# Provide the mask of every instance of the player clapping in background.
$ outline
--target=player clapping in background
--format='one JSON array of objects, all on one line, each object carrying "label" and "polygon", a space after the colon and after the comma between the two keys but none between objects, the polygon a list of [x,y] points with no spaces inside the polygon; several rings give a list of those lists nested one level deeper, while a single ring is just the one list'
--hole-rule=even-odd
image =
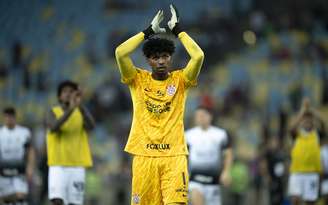
[{"label": "player clapping in background", "polygon": [[83,204],[85,180],[85,168],[92,166],[92,162],[89,145],[87,131],[93,129],[94,125],[94,121],[88,110],[82,103],[82,92],[77,83],[70,81],[65,81],[59,84],[57,94],[59,105],[52,107],[48,115],[47,120],[48,131],[47,138],[47,148],[49,172],[49,198],[53,205],[59,205],[70,204],[79,205]]},{"label": "player clapping in background", "polygon": [[324,137],[325,133],[324,124],[316,111],[311,107],[308,99],[305,99],[302,104],[302,108],[296,118],[293,122],[291,128],[291,135],[293,138],[293,146],[291,152],[291,160],[289,181],[288,188],[288,193],[291,197],[291,201],[293,205],[297,205],[303,202],[307,204],[314,204],[318,200],[320,183],[319,176],[321,172],[320,145],[320,140]]}]

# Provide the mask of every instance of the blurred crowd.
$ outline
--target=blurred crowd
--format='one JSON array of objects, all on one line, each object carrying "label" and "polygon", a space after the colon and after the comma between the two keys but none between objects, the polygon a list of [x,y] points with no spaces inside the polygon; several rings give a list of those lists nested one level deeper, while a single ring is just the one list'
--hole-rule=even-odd
[{"label": "blurred crowd", "polygon": [[[224,190],[224,204],[269,204],[268,198],[270,179],[266,166],[273,152],[285,166],[281,175],[283,182],[288,174],[289,148],[290,142],[288,133],[290,118],[299,108],[303,97],[308,97],[328,123],[328,3],[323,0],[278,1],[238,0],[204,1],[190,1],[187,6],[184,1],[177,1],[176,5],[181,11],[181,25],[197,41],[204,51],[205,60],[197,88],[191,90],[187,105],[185,127],[189,128],[192,124],[192,111],[200,105],[215,110],[215,124],[228,130],[232,135],[236,159],[232,170],[233,182],[229,189]],[[169,1],[152,1],[142,0],[137,2],[129,0],[32,1],[0,1],[0,4],[0,82],[0,108],[11,104],[17,108],[19,122],[32,130],[34,145],[37,151],[38,166],[32,184],[31,202],[35,204],[40,204],[47,201],[45,139],[44,116],[48,107],[56,102],[55,90],[58,83],[65,79],[75,80],[81,84],[85,94],[85,101],[95,118],[97,125],[90,138],[95,165],[87,172],[86,204],[129,204],[130,174],[130,158],[122,151],[130,129],[132,107],[127,87],[120,83],[119,74],[114,61],[114,49],[119,43],[148,26],[151,17],[158,7],[168,8]],[[181,67],[188,57],[182,46],[178,44],[174,60],[175,67]],[[145,67],[146,63],[140,54],[132,57],[138,66]]]}]

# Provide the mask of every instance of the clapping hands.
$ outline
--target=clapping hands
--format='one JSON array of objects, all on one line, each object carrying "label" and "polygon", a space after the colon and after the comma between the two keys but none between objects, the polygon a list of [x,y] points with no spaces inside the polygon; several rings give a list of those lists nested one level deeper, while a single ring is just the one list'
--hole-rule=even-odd
[{"label": "clapping hands", "polygon": [[[145,30],[143,31],[145,34],[145,38],[149,38],[152,35],[156,34],[165,33],[166,31],[166,29],[160,26],[161,23],[164,19],[164,14],[163,10],[159,10],[151,22],[150,26]],[[178,12],[175,6],[171,4],[170,6],[171,16],[171,17],[167,24],[169,26],[168,27],[173,34],[177,36],[181,31],[179,28],[179,17]]]}]

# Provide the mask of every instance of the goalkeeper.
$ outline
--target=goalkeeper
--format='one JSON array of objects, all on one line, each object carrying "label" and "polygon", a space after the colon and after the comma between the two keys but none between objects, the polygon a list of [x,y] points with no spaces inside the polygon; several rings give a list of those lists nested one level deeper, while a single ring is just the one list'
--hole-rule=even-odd
[{"label": "goalkeeper", "polygon": [[[159,10],[148,28],[132,37],[116,48],[116,59],[121,75],[122,82],[128,85],[133,103],[133,120],[128,141],[124,150],[133,155],[133,161],[132,170],[133,174],[132,183],[132,197],[131,204],[150,205],[162,205],[187,204],[188,192],[187,148],[184,136],[184,126],[183,122],[185,103],[188,89],[196,84],[197,78],[203,62],[204,56],[203,52],[187,33],[182,30],[179,25],[179,17],[176,9],[172,4],[170,6],[172,16],[168,24],[169,30],[179,39],[190,56],[190,59],[185,68],[176,70],[171,67],[172,58],[175,48],[174,44],[171,40],[155,37],[156,34],[167,32],[165,28],[161,28],[160,24],[164,17],[163,11]],[[143,46],[143,53],[151,69],[151,73],[135,66],[131,60],[130,55],[145,39]],[[172,69],[177,71],[170,72]]]}]

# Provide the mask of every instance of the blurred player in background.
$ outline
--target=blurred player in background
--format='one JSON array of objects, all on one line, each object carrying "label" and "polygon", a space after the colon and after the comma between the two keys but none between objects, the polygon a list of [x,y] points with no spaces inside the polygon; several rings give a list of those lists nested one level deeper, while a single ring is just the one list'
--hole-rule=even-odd
[{"label": "blurred player in background", "polygon": [[286,163],[287,155],[281,145],[282,145],[280,141],[278,136],[271,136],[268,141],[267,149],[265,150],[262,163],[263,165],[264,176],[267,179],[269,187],[269,195],[270,205],[279,205],[283,204],[284,199],[285,195],[285,182],[287,171],[286,167]]},{"label": "blurred player in background", "polygon": [[225,130],[212,125],[212,113],[207,108],[199,107],[195,112],[194,118],[196,127],[190,129],[186,131],[186,137],[189,150],[189,162],[190,178],[189,189],[191,193],[191,201],[192,205],[221,205],[221,197],[219,184],[226,186],[230,185],[231,180],[230,169],[233,162],[233,155],[230,138]]},{"label": "blurred player in background", "polygon": [[4,117],[4,126],[0,128],[0,205],[1,201],[5,204],[13,204],[20,205],[27,204],[28,186],[28,182],[32,182],[33,173],[35,162],[35,155],[33,147],[32,149],[31,136],[31,132],[25,127],[21,126],[16,123],[16,112],[14,107],[9,107],[4,109],[3,113]]},{"label": "blurred player in background", "polygon": [[317,112],[311,107],[308,99],[304,99],[303,101],[301,110],[292,124],[291,131],[291,135],[293,139],[293,146],[291,152],[291,160],[288,190],[293,205],[297,205],[303,202],[307,204],[314,204],[318,199],[320,182],[319,177],[321,170],[320,147],[320,140],[325,136],[323,122]]},{"label": "blurred player in background", "polygon": [[94,128],[94,121],[91,115],[87,109],[82,103],[82,92],[77,83],[70,81],[65,81],[59,84],[57,93],[59,105],[52,107],[47,117],[48,134],[47,135],[47,146],[49,173],[49,198],[53,205],[74,204],[79,205],[83,203],[85,180],[85,168],[92,166],[92,161],[89,146],[87,130],[88,131]]},{"label": "blurred player in background", "polygon": [[321,152],[322,171],[322,175],[321,190],[321,196],[323,197],[324,203],[324,204],[328,204],[328,139],[326,135],[322,141]]},{"label": "blurred player in background", "polygon": [[[188,196],[188,189],[187,149],[184,137],[184,126],[183,119],[187,90],[192,86],[196,85],[197,77],[202,65],[204,56],[203,52],[190,36],[179,27],[179,17],[176,9],[172,5],[170,6],[172,15],[170,20],[168,26],[171,31],[181,42],[187,51],[191,58],[186,67],[176,71],[170,72],[171,67],[172,55],[175,49],[174,43],[170,40],[162,38],[151,38],[155,34],[162,33],[166,30],[160,27],[160,22],[165,18],[162,9],[158,12],[147,29],[137,34],[126,41],[116,48],[116,58],[123,82],[128,85],[131,93],[134,108],[132,125],[128,141],[125,150],[134,156],[132,168],[133,175],[132,184],[132,197],[131,204],[149,205],[170,204],[187,204]],[[144,40],[148,40],[143,44],[143,52],[152,70],[152,72],[136,67],[132,62],[130,55]]]}]

